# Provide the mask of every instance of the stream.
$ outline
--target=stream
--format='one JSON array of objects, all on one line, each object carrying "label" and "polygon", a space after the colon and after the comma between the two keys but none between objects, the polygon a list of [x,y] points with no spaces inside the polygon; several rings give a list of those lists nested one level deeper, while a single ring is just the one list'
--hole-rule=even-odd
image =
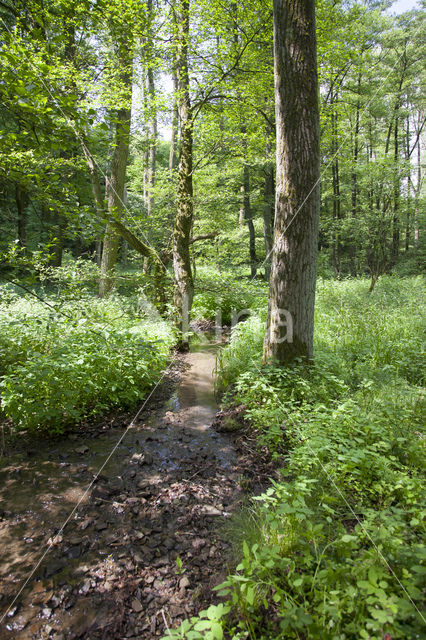
[{"label": "stream", "polygon": [[[214,391],[214,366],[219,343],[211,342],[193,347],[186,357],[186,366],[168,401],[154,399],[125,436],[88,492],[89,485],[125,430],[126,423],[117,427],[103,426],[83,437],[73,434],[58,443],[45,443],[45,449],[6,458],[0,471],[0,638],[69,640],[75,638],[159,638],[167,629],[197,611],[209,600],[211,587],[223,580],[228,546],[220,532],[221,526],[241,499],[242,490],[238,482],[241,472],[232,438],[210,428],[218,409]],[[49,550],[17,599],[12,602],[47,549]],[[62,534],[59,530],[78,504]]]}]

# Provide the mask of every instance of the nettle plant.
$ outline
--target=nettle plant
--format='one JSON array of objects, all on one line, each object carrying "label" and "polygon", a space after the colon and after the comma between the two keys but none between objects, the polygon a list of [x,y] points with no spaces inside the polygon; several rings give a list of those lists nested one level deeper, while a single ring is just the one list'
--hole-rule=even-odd
[{"label": "nettle plant", "polygon": [[0,324],[3,330],[0,339],[0,353],[3,364],[0,386],[3,412],[12,419],[15,428],[61,433],[85,417],[99,414],[114,406],[131,407],[155,384],[167,363],[171,346],[175,340],[174,332],[168,323],[137,318],[133,310],[128,310],[126,303],[116,299],[101,301],[94,299],[63,303],[59,313],[32,300],[20,299],[0,309]]}]

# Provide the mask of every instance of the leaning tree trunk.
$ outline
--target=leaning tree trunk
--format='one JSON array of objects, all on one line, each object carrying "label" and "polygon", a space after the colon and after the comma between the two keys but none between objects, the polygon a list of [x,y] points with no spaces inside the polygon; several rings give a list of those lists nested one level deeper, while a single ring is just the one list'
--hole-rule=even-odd
[{"label": "leaning tree trunk", "polygon": [[188,60],[189,20],[189,0],[179,0],[177,11],[177,64],[176,64],[178,84],[179,113],[181,125],[181,133],[177,193],[177,211],[173,237],[173,260],[175,285],[174,302],[178,316],[178,323],[182,331],[182,347],[187,347],[187,339],[184,334],[188,326],[193,297],[194,289],[190,255],[190,243],[193,220],[193,116],[190,99],[189,88]]},{"label": "leaning tree trunk", "polygon": [[319,190],[319,125],[315,19],[314,0],[274,0],[274,42],[277,149],[276,207],[273,256],[271,273],[267,325],[264,347],[264,361],[276,360],[281,364],[286,364],[298,356],[312,359],[319,210],[320,197]]},{"label": "leaning tree trunk", "polygon": [[[121,68],[120,76],[127,95],[127,105],[119,109],[117,113],[114,146],[110,175],[107,182],[108,213],[111,218],[120,219],[123,208],[126,172],[129,148],[131,112],[132,76],[132,58],[129,54],[129,44],[123,36],[120,46],[119,56]],[[114,285],[114,271],[117,258],[120,237],[113,225],[108,221],[106,228],[103,243],[101,266],[101,275],[99,289],[99,296],[104,297],[110,292]]]}]

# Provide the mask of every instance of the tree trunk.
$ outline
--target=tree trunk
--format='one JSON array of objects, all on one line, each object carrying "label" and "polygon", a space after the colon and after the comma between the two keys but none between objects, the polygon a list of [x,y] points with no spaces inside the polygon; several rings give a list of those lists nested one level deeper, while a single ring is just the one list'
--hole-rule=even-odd
[{"label": "tree trunk", "polygon": [[399,103],[397,103],[395,115],[394,142],[394,178],[393,183],[394,199],[394,203],[392,227],[392,239],[391,264],[395,265],[399,256],[400,234],[399,224],[400,186],[399,163],[399,141],[398,137],[399,131],[399,117],[398,115]]},{"label": "tree trunk", "polygon": [[257,271],[257,262],[255,242],[255,232],[250,203],[250,175],[248,166],[245,162],[243,172],[243,198],[244,218],[247,224],[249,232],[249,253],[251,277],[252,279],[256,277]]},{"label": "tree trunk", "polygon": [[27,192],[23,190],[20,186],[16,184],[15,187],[15,199],[17,210],[17,223],[18,241],[21,248],[24,248],[26,245],[26,223],[27,219],[26,214],[26,209],[29,200]]},{"label": "tree trunk", "polygon": [[319,190],[320,168],[318,89],[314,0],[274,0],[274,39],[277,158],[276,206],[274,236],[274,246],[270,284],[267,326],[264,347],[264,361],[276,360],[281,364],[286,364],[298,357],[313,358],[313,335],[320,194]]},{"label": "tree trunk", "polygon": [[177,95],[178,89],[178,85],[176,69],[174,66],[172,71],[173,83],[173,107],[172,120],[171,135],[169,157],[169,171],[172,173],[175,168],[176,164],[176,150],[178,139],[179,116]]},{"label": "tree trunk", "polygon": [[270,160],[271,144],[269,139],[266,146],[266,159],[267,163],[265,168],[264,185],[263,223],[265,247],[266,256],[264,264],[265,266],[265,280],[269,281],[271,269],[271,265],[273,242],[273,231],[275,211],[274,200],[274,187],[275,189],[274,168],[273,164]]},{"label": "tree trunk", "polygon": [[333,208],[334,230],[333,245],[332,250],[334,267],[337,274],[340,274],[341,268],[341,213],[340,190],[340,175],[338,153],[339,144],[338,139],[338,113],[333,109],[331,118],[332,126],[332,174],[333,196]]},{"label": "tree trunk", "polygon": [[[123,36],[119,53],[121,69],[120,77],[128,97],[128,105],[119,109],[117,113],[113,155],[112,158],[110,175],[106,187],[109,217],[119,220],[122,212],[125,188],[125,181],[129,147],[131,111],[132,77],[132,58],[129,54],[129,44]],[[101,265],[101,275],[99,289],[99,296],[104,297],[110,292],[114,285],[114,279],[113,275],[117,258],[119,243],[119,235],[113,225],[108,221],[104,237]]]},{"label": "tree trunk", "polygon": [[147,46],[148,53],[147,68],[147,80],[149,100],[150,131],[149,150],[148,188],[147,216],[152,216],[154,205],[154,199],[153,190],[155,183],[156,160],[157,138],[157,111],[155,101],[156,97],[155,92],[155,83],[153,67],[153,53],[152,49],[153,37],[152,31],[153,13],[153,0],[148,0],[147,5],[149,20],[149,24],[147,38],[148,39]]},{"label": "tree trunk", "polygon": [[178,316],[178,320],[182,333],[181,346],[185,349],[188,345],[188,340],[185,334],[188,328],[194,290],[190,253],[190,242],[193,220],[193,116],[190,99],[189,88],[188,58],[189,22],[189,0],[180,0],[177,4],[177,68],[179,113],[181,125],[181,134],[177,192],[177,212],[173,237],[173,260],[175,285],[174,302]]}]

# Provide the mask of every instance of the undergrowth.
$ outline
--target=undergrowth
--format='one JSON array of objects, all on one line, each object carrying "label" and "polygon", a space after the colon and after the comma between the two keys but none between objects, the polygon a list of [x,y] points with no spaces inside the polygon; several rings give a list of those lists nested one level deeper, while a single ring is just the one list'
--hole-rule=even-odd
[{"label": "undergrowth", "polygon": [[223,604],[213,606],[169,633],[168,638],[247,639],[265,640],[294,638],[330,640],[420,638],[424,629],[422,590],[424,583],[424,441],[421,385],[424,379],[422,299],[425,293],[422,278],[402,278],[382,277],[372,295],[365,280],[319,282],[316,317],[316,358],[313,367],[298,361],[286,369],[272,365],[260,369],[264,329],[264,312],[237,327],[219,359],[219,384],[225,391],[225,405],[245,405],[245,415],[257,433],[259,446],[268,447],[271,455],[282,461],[282,469],[265,494],[253,499],[249,508],[234,519],[230,535],[241,560],[218,589]]},{"label": "undergrowth", "polygon": [[152,388],[166,366],[176,336],[170,325],[156,318],[151,320],[145,307],[137,304],[137,296],[128,297],[116,295],[102,301],[91,293],[91,273],[82,273],[77,269],[57,270],[55,292],[38,290],[49,306],[29,294],[19,295],[13,287],[3,286],[1,291],[0,318],[0,376],[1,412],[13,420],[14,429],[60,433],[87,417],[100,414],[113,407],[132,407]]}]

